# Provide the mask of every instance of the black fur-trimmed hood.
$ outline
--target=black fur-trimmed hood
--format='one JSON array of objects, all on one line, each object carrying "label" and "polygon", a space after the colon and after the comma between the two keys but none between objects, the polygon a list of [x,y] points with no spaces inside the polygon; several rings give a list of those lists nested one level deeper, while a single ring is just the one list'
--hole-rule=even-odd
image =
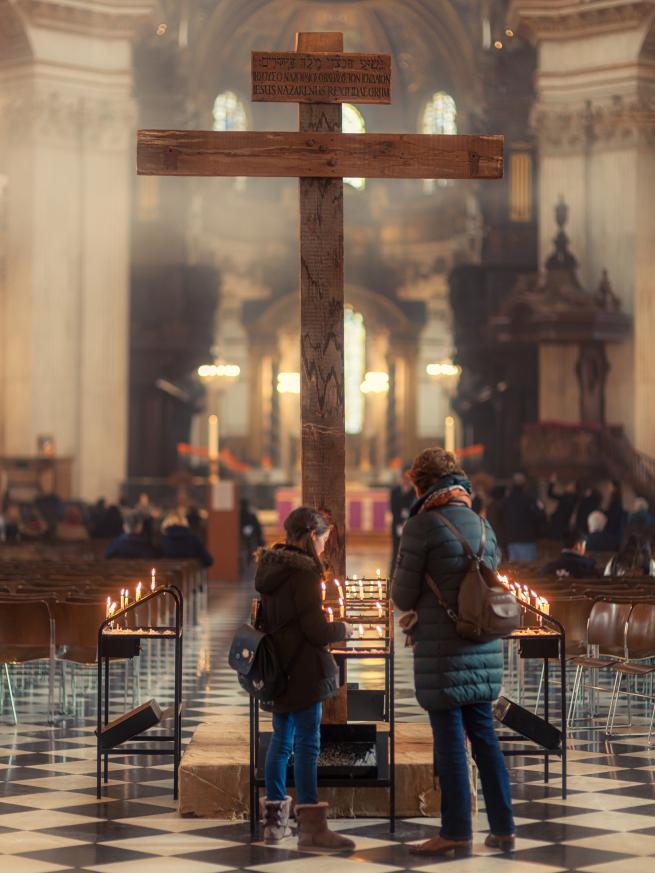
[{"label": "black fur-trimmed hood", "polygon": [[258,592],[266,594],[271,594],[278,588],[292,575],[300,573],[317,578],[321,575],[320,570],[313,558],[298,548],[285,544],[281,544],[269,549],[265,548],[259,550],[257,554],[257,568],[255,578],[255,587]]}]

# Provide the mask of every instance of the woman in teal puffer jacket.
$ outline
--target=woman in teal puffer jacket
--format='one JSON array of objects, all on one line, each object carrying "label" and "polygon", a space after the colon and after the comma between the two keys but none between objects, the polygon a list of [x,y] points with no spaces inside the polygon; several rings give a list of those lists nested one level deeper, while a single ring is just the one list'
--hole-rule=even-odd
[{"label": "woman in teal puffer jacket", "polygon": [[470,786],[465,741],[468,737],[479,770],[491,827],[487,845],[511,850],[515,841],[508,773],[493,725],[491,704],[500,694],[503,671],[502,643],[498,641],[480,644],[459,638],[453,623],[425,581],[427,573],[435,580],[448,606],[456,612],[459,588],[470,562],[462,544],[434,510],[439,510],[460,532],[475,554],[479,550],[484,525],[486,541],[482,560],[495,569],[497,562],[496,538],[491,526],[471,510],[471,485],[452,454],[440,448],[426,450],[418,456],[409,472],[418,495],[401,538],[392,591],[393,600],[401,610],[417,612],[417,622],[412,631],[417,701],[429,714],[435,741],[435,764],[441,787],[442,824],[440,834],[412,851],[420,854],[437,855],[471,847],[472,832]]}]

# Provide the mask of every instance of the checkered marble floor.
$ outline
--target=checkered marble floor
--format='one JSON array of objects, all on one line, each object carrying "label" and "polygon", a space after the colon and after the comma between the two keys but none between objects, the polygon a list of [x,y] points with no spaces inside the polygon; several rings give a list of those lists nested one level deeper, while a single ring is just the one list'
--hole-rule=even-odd
[{"label": "checkered marble floor", "polygon": [[[46,687],[42,680],[19,691],[19,725],[11,725],[6,705],[0,716],[0,870],[12,873],[95,871],[103,873],[209,873],[246,870],[267,873],[304,873],[310,863],[313,873],[389,873],[406,870],[431,872],[446,868],[456,873],[558,873],[563,870],[590,873],[655,873],[655,750],[649,750],[644,739],[625,737],[608,743],[601,732],[580,731],[570,741],[569,799],[561,800],[558,762],[553,762],[550,784],[544,785],[542,765],[533,758],[510,759],[518,837],[516,852],[505,856],[483,848],[487,825],[483,810],[477,818],[473,853],[468,857],[442,861],[409,856],[407,845],[434,835],[438,821],[422,819],[399,820],[395,834],[390,836],[386,820],[334,821],[333,826],[347,833],[357,842],[354,855],[319,857],[298,851],[293,837],[274,848],[252,840],[245,823],[178,818],[172,796],[172,767],[163,759],[117,759],[111,764],[109,785],[101,802],[95,796],[94,695],[91,673],[87,690],[78,690],[76,714],[52,726],[45,719]],[[185,739],[204,718],[219,711],[247,712],[247,698],[240,693],[225,662],[226,645],[236,624],[246,616],[252,591],[248,582],[238,586],[215,586],[200,626],[187,632],[185,645],[184,692],[187,703],[184,727]],[[166,653],[161,649],[150,652],[150,669],[140,675],[142,700],[152,695],[165,704],[171,690]],[[400,650],[397,667],[398,717],[402,720],[425,720],[412,695],[410,655]],[[114,712],[123,709],[123,693],[117,682],[112,694]],[[534,692],[537,673],[529,674],[528,687]]]}]

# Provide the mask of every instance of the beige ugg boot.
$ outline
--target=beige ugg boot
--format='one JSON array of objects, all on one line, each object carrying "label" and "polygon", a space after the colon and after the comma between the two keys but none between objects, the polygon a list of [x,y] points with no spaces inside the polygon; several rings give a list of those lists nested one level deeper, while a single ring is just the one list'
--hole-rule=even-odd
[{"label": "beige ugg boot", "polygon": [[292,832],[289,826],[289,820],[292,798],[288,796],[283,801],[276,801],[264,800],[263,805],[264,840],[269,843],[279,842],[286,837],[290,836]]},{"label": "beige ugg boot", "polygon": [[296,814],[299,828],[298,837],[298,848],[305,851],[328,852],[351,852],[355,850],[355,844],[353,840],[328,830],[327,821],[328,803],[319,803],[315,805],[296,805]]}]

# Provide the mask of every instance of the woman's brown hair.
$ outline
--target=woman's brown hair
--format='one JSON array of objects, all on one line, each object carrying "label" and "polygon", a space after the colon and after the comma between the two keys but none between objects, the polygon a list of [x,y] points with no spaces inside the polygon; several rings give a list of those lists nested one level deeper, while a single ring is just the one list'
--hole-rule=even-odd
[{"label": "woman's brown hair", "polygon": [[424,494],[430,488],[440,479],[450,474],[464,475],[464,471],[460,466],[455,455],[441,447],[427,448],[417,456],[414,461],[408,475],[420,494]]},{"label": "woman's brown hair", "polygon": [[314,532],[318,537],[324,534],[330,529],[331,524],[322,512],[303,506],[292,511],[284,522],[287,543],[303,550],[316,561],[317,565],[322,568],[322,564],[315,547],[312,536]]}]

